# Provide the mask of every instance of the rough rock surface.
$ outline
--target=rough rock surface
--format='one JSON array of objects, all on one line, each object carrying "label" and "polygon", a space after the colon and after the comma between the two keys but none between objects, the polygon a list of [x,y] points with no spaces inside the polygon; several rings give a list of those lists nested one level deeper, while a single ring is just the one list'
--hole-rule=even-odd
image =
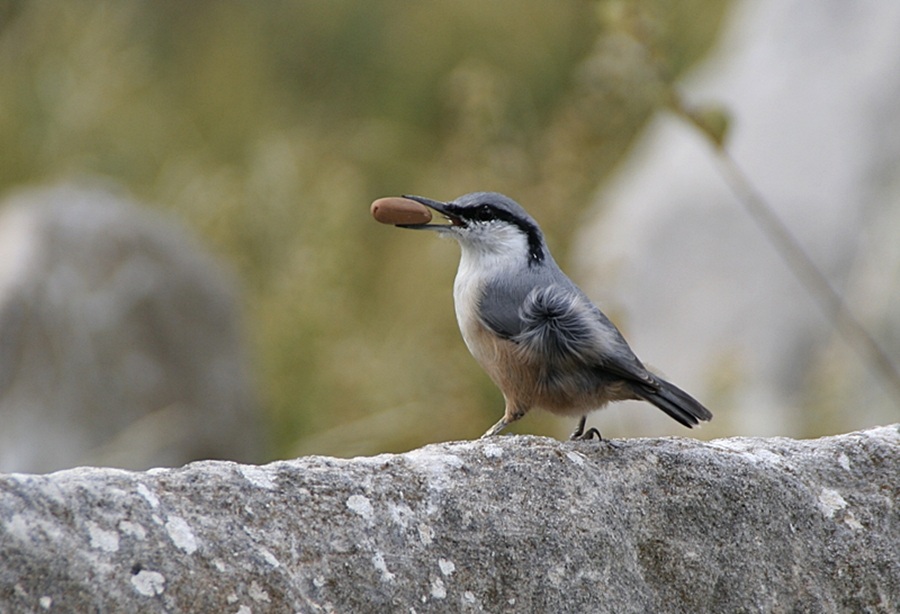
[{"label": "rough rock surface", "polygon": [[403,454],[344,460],[313,456],[259,467],[212,461],[141,473],[85,467],[42,476],[17,474],[0,476],[0,611],[272,612],[897,612],[900,603],[900,424],[816,440],[730,438],[706,443],[688,439],[644,439],[571,443],[530,436],[509,436],[483,441],[437,444]]}]

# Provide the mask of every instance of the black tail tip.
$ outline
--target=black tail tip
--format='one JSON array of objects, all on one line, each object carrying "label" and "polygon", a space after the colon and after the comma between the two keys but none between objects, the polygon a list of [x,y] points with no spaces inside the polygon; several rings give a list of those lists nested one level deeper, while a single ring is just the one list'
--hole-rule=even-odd
[{"label": "black tail tip", "polygon": [[679,423],[688,428],[692,428],[701,422],[710,421],[714,415],[708,409],[693,397],[676,386],[661,380],[659,388],[650,391],[644,390],[640,396],[660,409]]}]

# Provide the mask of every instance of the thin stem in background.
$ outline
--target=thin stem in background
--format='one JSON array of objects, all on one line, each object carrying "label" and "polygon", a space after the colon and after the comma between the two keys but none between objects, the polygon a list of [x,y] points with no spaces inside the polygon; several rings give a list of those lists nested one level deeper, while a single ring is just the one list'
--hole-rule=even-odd
[{"label": "thin stem in background", "polygon": [[849,344],[876,372],[896,404],[900,407],[900,371],[884,349],[851,311],[842,297],[763,196],[755,187],[728,152],[724,145],[727,121],[715,114],[702,116],[686,108],[676,95],[669,101],[673,110],[701,132],[712,145],[726,180],[742,205],[798,280],[805,288],[826,317]]}]

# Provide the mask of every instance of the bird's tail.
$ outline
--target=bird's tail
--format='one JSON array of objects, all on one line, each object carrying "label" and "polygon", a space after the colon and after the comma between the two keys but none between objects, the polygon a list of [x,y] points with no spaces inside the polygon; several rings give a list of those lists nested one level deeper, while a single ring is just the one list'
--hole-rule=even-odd
[{"label": "bird's tail", "polygon": [[654,387],[644,386],[635,386],[634,392],[638,397],[651,403],[663,411],[671,417],[686,427],[691,428],[701,421],[709,421],[712,417],[712,413],[703,405],[687,393],[676,386],[660,378],[654,377],[658,386]]}]

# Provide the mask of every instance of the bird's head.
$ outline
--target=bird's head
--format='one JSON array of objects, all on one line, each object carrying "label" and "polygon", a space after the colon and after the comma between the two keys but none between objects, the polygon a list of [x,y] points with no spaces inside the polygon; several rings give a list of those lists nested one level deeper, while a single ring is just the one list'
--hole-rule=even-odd
[{"label": "bird's head", "polygon": [[404,228],[432,230],[451,236],[459,242],[464,250],[473,256],[499,257],[504,260],[518,260],[530,266],[540,265],[548,256],[542,233],[536,221],[516,202],[504,195],[493,192],[477,192],[468,194],[449,202],[441,202],[418,196],[408,195],[403,196],[426,206],[441,214],[448,223],[399,225]]}]

